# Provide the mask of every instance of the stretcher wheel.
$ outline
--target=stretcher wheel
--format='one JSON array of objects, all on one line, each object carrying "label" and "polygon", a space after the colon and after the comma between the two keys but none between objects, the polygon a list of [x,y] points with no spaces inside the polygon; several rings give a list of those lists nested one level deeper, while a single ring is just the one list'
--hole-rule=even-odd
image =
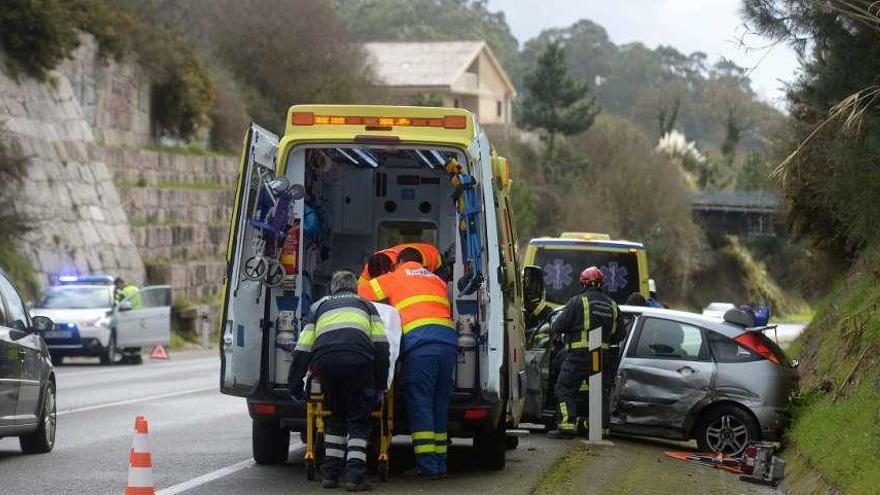
[{"label": "stretcher wheel", "polygon": [[380,481],[384,482],[388,482],[389,470],[389,462],[386,460],[378,461],[377,467],[377,471],[379,476]]},{"label": "stretcher wheel", "polygon": [[306,476],[308,481],[314,481],[316,476],[316,468],[314,460],[306,460],[305,463]]}]

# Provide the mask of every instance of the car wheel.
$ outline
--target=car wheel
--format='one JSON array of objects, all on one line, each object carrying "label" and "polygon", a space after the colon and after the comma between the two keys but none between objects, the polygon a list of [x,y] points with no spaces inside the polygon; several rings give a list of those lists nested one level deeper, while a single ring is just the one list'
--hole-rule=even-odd
[{"label": "car wheel", "polygon": [[118,351],[116,345],[116,340],[115,333],[112,333],[109,339],[108,344],[103,353],[99,356],[101,365],[114,365],[117,361],[118,355]]},{"label": "car wheel", "polygon": [[35,432],[26,435],[22,435],[19,439],[22,451],[26,454],[40,454],[49,452],[54,448],[57,421],[56,398],[54,385],[50,382],[47,386],[42,405],[42,409],[39,426]]},{"label": "car wheel", "polygon": [[495,428],[479,430],[475,433],[473,443],[476,460],[480,467],[487,470],[499,470],[504,468],[506,460],[507,440],[505,428],[503,426]]},{"label": "car wheel", "polygon": [[703,415],[697,426],[695,434],[698,445],[701,451],[738,455],[742,452],[749,443],[760,440],[760,429],[755,419],[746,411],[740,407],[729,405],[723,405],[711,409]]},{"label": "car wheel", "polygon": [[288,457],[289,452],[290,432],[286,429],[282,429],[278,420],[252,420],[252,443],[253,457],[257,464],[266,465],[282,464],[286,462]]}]

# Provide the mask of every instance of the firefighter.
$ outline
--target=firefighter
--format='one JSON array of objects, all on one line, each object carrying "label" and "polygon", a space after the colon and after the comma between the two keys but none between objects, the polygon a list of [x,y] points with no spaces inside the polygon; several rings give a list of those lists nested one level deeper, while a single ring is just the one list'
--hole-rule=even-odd
[{"label": "firefighter", "polygon": [[386,300],[400,312],[403,332],[401,351],[406,382],[405,386],[409,423],[416,459],[416,469],[412,474],[430,479],[446,476],[447,431],[448,411],[453,385],[453,375],[457,354],[457,335],[452,321],[446,283],[423,266],[421,253],[413,248],[407,248],[398,253],[396,270],[359,285],[359,295],[374,301]]},{"label": "firefighter", "polygon": [[366,478],[367,443],[370,436],[370,416],[374,406],[382,399],[381,391],[385,388],[389,367],[389,348],[384,326],[379,314],[372,303],[361,298],[356,294],[357,284],[355,275],[348,271],[338,271],[332,276],[330,286],[331,294],[320,301],[307,319],[297,342],[288,381],[294,399],[298,404],[305,401],[302,379],[309,367],[320,381],[324,398],[324,408],[331,413],[325,420],[325,455],[321,470],[324,488],[336,488],[342,478],[346,491],[363,491],[372,489]]},{"label": "firefighter", "polygon": [[423,266],[432,272],[436,272],[442,265],[442,256],[437,247],[428,243],[407,243],[393,246],[379,251],[372,256],[370,258],[363,268],[358,283],[364,283],[368,282],[373,278],[377,277],[370,272],[382,274],[393,270],[395,264],[398,262],[398,255],[405,249],[412,248],[418,251],[421,257]]},{"label": "firefighter", "polygon": [[558,429],[549,432],[548,436],[555,438],[574,438],[580,424],[586,425],[585,414],[578,414],[577,401],[580,392],[589,392],[590,356],[588,336],[589,331],[601,327],[603,352],[613,343],[618,342],[619,312],[617,304],[601,290],[604,283],[603,273],[596,267],[589,267],[581,272],[579,280],[584,292],[574,296],[566,303],[565,308],[558,318],[551,324],[550,335],[554,336],[561,335],[566,345],[567,351],[555,387],[559,416]]},{"label": "firefighter", "polygon": [[117,277],[114,281],[114,298],[116,303],[119,303],[127,299],[131,305],[131,309],[139,309],[142,307],[142,303],[138,288],[135,284],[126,283],[121,277]]}]

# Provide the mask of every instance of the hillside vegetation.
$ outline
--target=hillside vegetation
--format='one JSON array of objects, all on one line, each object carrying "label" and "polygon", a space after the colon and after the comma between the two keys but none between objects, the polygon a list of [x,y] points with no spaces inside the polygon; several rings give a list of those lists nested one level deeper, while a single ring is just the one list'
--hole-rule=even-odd
[{"label": "hillside vegetation", "polygon": [[793,230],[840,267],[834,283],[824,283],[827,292],[811,324],[792,349],[801,361],[802,382],[789,441],[791,445],[789,486],[791,493],[876,493],[880,484],[880,468],[875,460],[880,453],[880,311],[880,225],[875,218],[880,195],[880,125],[877,100],[880,59],[880,16],[869,2],[790,0],[745,0],[745,12],[750,22],[764,34],[791,44],[806,59],[798,79],[787,93],[792,117],[779,151],[787,157],[774,172],[789,209],[788,217]]}]

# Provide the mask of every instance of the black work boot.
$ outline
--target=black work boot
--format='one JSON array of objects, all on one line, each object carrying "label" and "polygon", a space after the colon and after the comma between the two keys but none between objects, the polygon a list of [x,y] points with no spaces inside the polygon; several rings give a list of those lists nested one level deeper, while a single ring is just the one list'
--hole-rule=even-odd
[{"label": "black work boot", "polygon": [[587,438],[589,437],[589,427],[588,418],[578,417],[576,425],[576,433],[578,437]]},{"label": "black work boot", "polygon": [[322,484],[323,488],[328,489],[334,489],[338,487],[339,485],[338,480],[334,479],[323,479]]},{"label": "black work boot", "polygon": [[344,485],[345,490],[349,492],[367,491],[371,491],[373,488],[371,484],[364,479],[359,482],[346,482]]},{"label": "black work boot", "polygon": [[563,429],[552,430],[547,432],[546,436],[549,438],[560,439],[571,439],[575,438],[576,434],[575,430]]}]

